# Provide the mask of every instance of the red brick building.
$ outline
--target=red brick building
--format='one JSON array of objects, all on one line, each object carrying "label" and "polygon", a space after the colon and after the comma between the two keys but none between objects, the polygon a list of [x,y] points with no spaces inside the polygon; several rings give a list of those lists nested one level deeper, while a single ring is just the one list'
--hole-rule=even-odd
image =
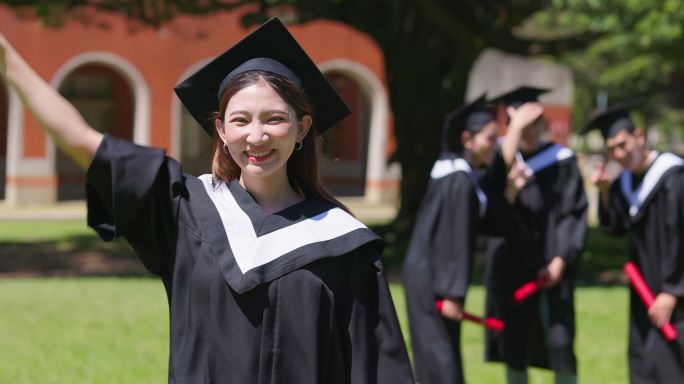
[{"label": "red brick building", "polygon": [[[17,15],[13,10],[0,5],[0,30],[42,77],[76,105],[89,123],[99,130],[132,140],[136,143],[166,148],[168,154],[180,160],[188,173],[201,174],[210,172],[208,140],[172,92],[173,86],[207,61],[237,41],[247,33],[240,25],[240,11],[200,17],[181,16],[159,29],[140,26],[118,15],[102,13],[91,9],[82,9],[68,15],[60,28],[47,27],[33,15]],[[358,196],[371,203],[397,196],[397,172],[389,170],[386,159],[393,149],[394,140],[385,81],[384,63],[381,51],[372,39],[348,26],[337,22],[320,20],[302,25],[291,25],[290,30],[341,93],[354,113],[326,136],[322,172],[328,186],[338,195]],[[55,146],[21,104],[16,93],[0,82],[0,199],[11,205],[46,203],[83,198],[83,176],[68,159],[56,151]]]}]

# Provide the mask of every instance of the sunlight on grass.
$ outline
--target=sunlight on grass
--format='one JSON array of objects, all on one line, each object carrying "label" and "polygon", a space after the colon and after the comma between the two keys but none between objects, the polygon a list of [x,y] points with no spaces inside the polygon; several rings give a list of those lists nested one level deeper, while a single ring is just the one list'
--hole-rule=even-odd
[{"label": "sunlight on grass", "polygon": [[[2,345],[0,353],[0,383],[158,383],[166,381],[168,352],[168,311],[164,291],[160,282],[152,278],[90,278],[50,279],[0,279],[0,338]],[[578,334],[576,349],[578,351],[581,383],[626,383],[627,290],[623,287],[611,288],[579,288],[577,294]],[[463,327],[463,348],[466,377],[470,383],[504,383],[503,365],[483,362],[483,332],[479,326],[466,323]],[[391,289],[404,334],[408,337],[403,289],[399,284],[393,283]],[[469,292],[467,309],[475,314],[483,312],[483,288],[475,285]],[[550,373],[532,369],[529,382],[539,384],[553,382]]]},{"label": "sunlight on grass", "polygon": [[42,241],[54,241],[76,236],[97,236],[93,230],[87,226],[85,220],[53,220],[37,221],[39,220],[23,221],[20,220],[16,221],[0,221],[0,242],[12,241],[17,242]]}]

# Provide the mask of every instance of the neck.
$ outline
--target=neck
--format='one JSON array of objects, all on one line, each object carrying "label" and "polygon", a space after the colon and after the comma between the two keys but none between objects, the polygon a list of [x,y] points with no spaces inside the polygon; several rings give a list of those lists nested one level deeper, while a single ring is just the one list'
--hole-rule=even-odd
[{"label": "neck", "polygon": [[282,172],[264,177],[258,177],[242,174],[239,182],[256,200],[265,212],[269,214],[282,210],[302,200],[302,196],[295,192],[290,185],[287,176],[286,169]]},{"label": "neck", "polygon": [[634,169],[634,173],[639,175],[645,173],[656,157],[656,152],[644,148],[644,154],[639,162],[638,166]]}]

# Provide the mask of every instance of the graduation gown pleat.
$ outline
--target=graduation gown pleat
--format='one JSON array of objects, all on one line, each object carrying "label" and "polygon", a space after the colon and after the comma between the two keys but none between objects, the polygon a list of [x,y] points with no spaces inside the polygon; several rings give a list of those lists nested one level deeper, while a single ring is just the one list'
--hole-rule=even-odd
[{"label": "graduation gown pleat", "polygon": [[[529,237],[491,237],[487,242],[487,268],[485,277],[487,286],[486,315],[502,319],[506,325],[503,333],[486,331],[485,357],[489,361],[502,361],[514,369],[521,370],[531,366],[569,373],[576,372],[576,358],[573,346],[575,331],[574,291],[578,261],[585,244],[587,203],[580,173],[573,155],[557,161],[550,161],[535,173],[518,195],[514,208],[529,232]],[[513,293],[525,283],[535,279],[539,270],[556,256],[562,257],[567,264],[561,283],[550,289],[541,291],[519,304],[513,304]],[[502,191],[505,185],[507,170],[501,156],[497,156],[487,183],[494,190]],[[537,151],[523,156],[526,161],[538,163],[539,156],[556,145],[550,143],[540,147]]]},{"label": "graduation gown pleat", "polygon": [[[622,176],[611,185],[608,207],[601,203],[599,207],[599,217],[602,228],[606,231],[617,236],[627,235],[629,244],[629,259],[637,266],[654,296],[661,292],[667,292],[677,297],[677,304],[670,320],[677,329],[679,338],[669,344],[660,332],[649,320],[647,310],[634,290],[630,286],[630,301],[629,344],[628,351],[630,378],[632,384],[647,384],[684,383],[684,243],[684,166],[678,165],[665,170],[654,178],[655,182],[650,185],[650,193],[644,194],[645,198],[635,204],[628,202],[622,187]],[[635,189],[640,184],[634,180]],[[631,177],[631,175],[623,173],[624,177]],[[671,154],[661,154],[668,156],[676,156]],[[651,172],[652,166],[646,173]]]},{"label": "graduation gown pleat", "polygon": [[275,214],[265,214],[253,197],[236,182],[215,182],[209,174],[198,178],[183,173],[179,164],[158,149],[142,147],[105,135],[87,173],[88,223],[107,241],[121,235],[130,243],[148,270],[160,277],[165,287],[170,306],[170,338],[169,383],[413,383],[406,350],[379,257],[383,245],[377,236],[350,215],[323,199],[307,199]]}]

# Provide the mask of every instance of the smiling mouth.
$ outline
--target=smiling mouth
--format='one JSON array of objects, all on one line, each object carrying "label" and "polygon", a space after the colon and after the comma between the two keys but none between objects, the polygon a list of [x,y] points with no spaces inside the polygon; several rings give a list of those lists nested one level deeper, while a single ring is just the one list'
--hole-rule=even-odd
[{"label": "smiling mouth", "polygon": [[260,162],[264,161],[270,157],[276,151],[274,150],[265,150],[261,151],[244,151],[247,156],[250,162]]}]

